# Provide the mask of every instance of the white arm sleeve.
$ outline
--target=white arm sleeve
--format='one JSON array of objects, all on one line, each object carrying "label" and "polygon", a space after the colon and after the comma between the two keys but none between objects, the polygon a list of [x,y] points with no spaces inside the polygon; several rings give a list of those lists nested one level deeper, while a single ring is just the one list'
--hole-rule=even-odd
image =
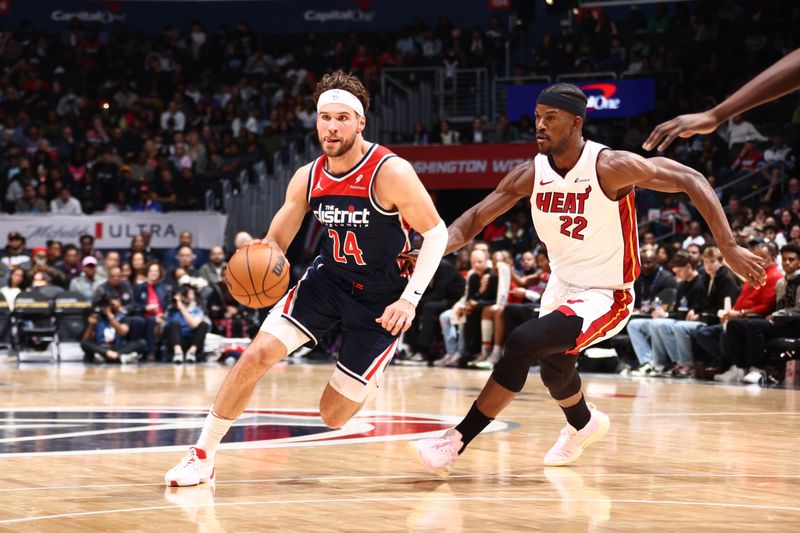
[{"label": "white arm sleeve", "polygon": [[416,306],[438,268],[446,248],[448,237],[447,228],[442,220],[438,225],[423,234],[424,240],[419,253],[414,270],[404,291],[400,297]]}]

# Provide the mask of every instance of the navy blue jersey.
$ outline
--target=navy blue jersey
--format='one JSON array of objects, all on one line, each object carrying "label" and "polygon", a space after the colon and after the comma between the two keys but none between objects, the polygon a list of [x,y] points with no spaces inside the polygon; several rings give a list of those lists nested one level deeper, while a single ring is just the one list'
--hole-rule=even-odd
[{"label": "navy blue jersey", "polygon": [[315,160],[310,168],[307,196],[312,211],[323,227],[321,256],[326,268],[345,279],[367,285],[400,282],[397,254],[410,249],[410,228],[397,210],[391,211],[379,205],[374,189],[374,181],[383,163],[396,155],[384,147],[374,143],[358,164],[350,170],[340,175],[335,175],[326,170],[327,158],[324,154]]}]

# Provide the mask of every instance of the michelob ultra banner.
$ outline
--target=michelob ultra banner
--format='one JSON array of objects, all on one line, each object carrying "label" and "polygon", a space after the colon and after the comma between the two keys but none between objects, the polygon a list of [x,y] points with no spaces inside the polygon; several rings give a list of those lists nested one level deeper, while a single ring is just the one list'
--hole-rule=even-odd
[{"label": "michelob ultra banner", "polygon": [[145,231],[151,234],[151,248],[169,248],[177,246],[179,233],[185,230],[192,231],[194,247],[205,249],[224,244],[227,215],[209,212],[173,212],[164,214],[150,213],[138,213],[74,215],[26,214],[0,216],[0,243],[5,246],[8,233],[12,231],[18,232],[26,238],[26,247],[44,246],[47,240],[58,240],[64,243],[77,243],[81,235],[88,234],[94,237],[96,248],[129,248],[133,236]]}]

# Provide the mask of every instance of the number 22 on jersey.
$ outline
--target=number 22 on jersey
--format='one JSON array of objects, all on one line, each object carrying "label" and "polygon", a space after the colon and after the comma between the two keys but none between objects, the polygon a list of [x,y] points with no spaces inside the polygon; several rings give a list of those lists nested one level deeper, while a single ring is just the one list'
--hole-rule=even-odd
[{"label": "number 22 on jersey", "polygon": [[[562,223],[560,231],[563,235],[579,240],[583,240],[584,236],[581,232],[587,227],[587,220],[582,216],[560,216],[559,219]],[[570,231],[570,226],[572,227]]]},{"label": "number 22 on jersey", "polygon": [[351,256],[357,265],[365,266],[366,264],[363,258],[363,253],[357,242],[356,235],[351,231],[346,231],[342,248],[341,241],[338,231],[332,229],[328,229],[328,234],[332,241],[333,256],[336,262],[343,263],[349,262],[346,256]]}]

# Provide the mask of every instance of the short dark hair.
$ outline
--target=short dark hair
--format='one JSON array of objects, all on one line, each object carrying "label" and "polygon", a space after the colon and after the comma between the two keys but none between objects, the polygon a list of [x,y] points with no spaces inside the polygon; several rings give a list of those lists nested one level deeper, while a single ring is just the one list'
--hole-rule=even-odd
[{"label": "short dark hair", "polygon": [[780,248],[780,253],[788,252],[786,253],[793,253],[799,256],[800,258],[800,245],[792,244],[794,243],[789,243]]},{"label": "short dark hair", "polygon": [[588,99],[584,92],[580,88],[573,84],[560,82],[549,86],[542,91],[546,93],[558,94],[569,98],[579,103],[585,107],[588,103]]},{"label": "short dark hair", "polygon": [[85,240],[87,240],[93,243],[94,241],[94,237],[88,234],[84,234],[79,237],[79,241],[82,242]]},{"label": "short dark hair", "polygon": [[678,250],[673,256],[670,262],[670,267],[684,267],[688,265],[691,265],[693,269],[697,267],[689,254],[686,250]]}]

